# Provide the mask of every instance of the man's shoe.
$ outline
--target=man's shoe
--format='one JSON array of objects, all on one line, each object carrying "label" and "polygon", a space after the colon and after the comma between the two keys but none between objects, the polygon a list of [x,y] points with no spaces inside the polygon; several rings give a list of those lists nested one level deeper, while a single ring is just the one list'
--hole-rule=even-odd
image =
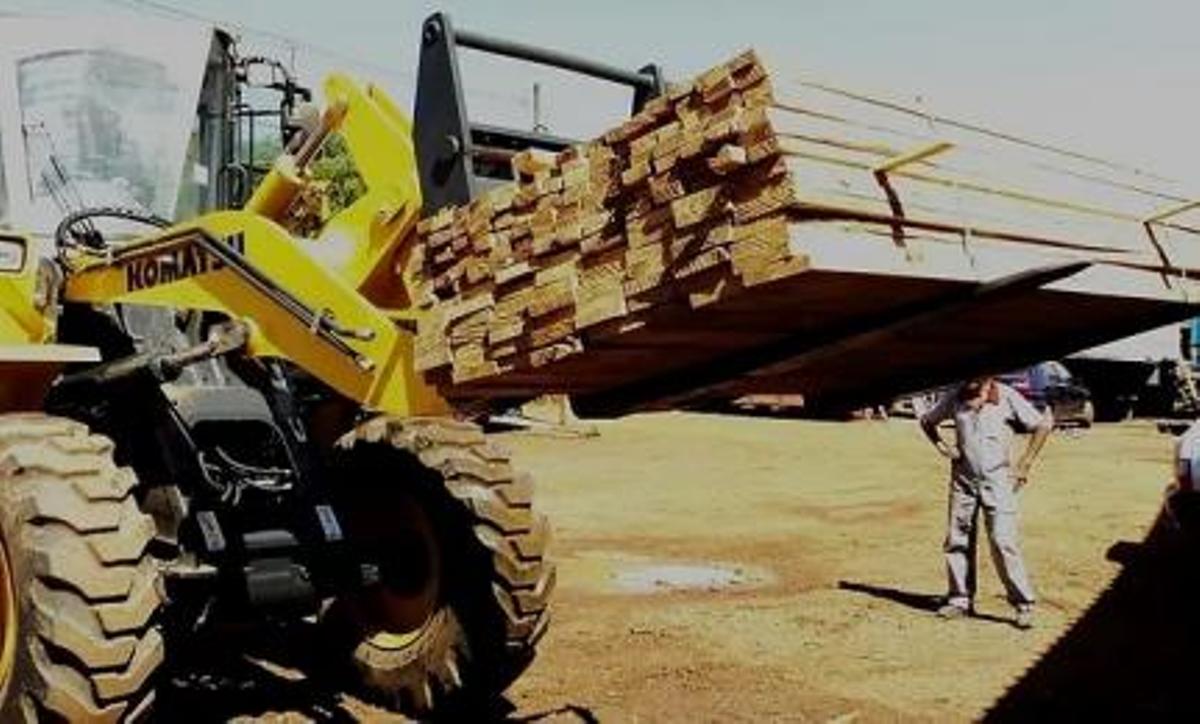
[{"label": "man's shoe", "polygon": [[950,620],[962,618],[968,616],[968,610],[964,607],[956,604],[948,603],[939,608],[936,612],[937,616],[945,620]]},{"label": "man's shoe", "polygon": [[1034,628],[1034,615],[1033,608],[1028,606],[1018,608],[1013,622],[1015,627],[1022,630],[1028,630]]}]

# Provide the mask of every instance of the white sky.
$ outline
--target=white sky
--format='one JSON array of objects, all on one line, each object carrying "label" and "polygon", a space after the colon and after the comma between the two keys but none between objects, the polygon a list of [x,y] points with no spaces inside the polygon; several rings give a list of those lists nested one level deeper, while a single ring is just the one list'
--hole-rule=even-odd
[{"label": "white sky", "polygon": [[[577,53],[633,69],[649,61],[661,63],[669,77],[684,78],[753,45],[785,68],[909,101],[919,95],[930,109],[1117,160],[1135,163],[1180,179],[1200,192],[1200,142],[1197,137],[1200,85],[1200,2],[1184,0],[904,0],[740,0],[579,1],[569,0],[444,1],[364,0],[0,0],[0,11],[116,13],[174,9],[243,26],[246,48],[292,55],[282,42],[249,29],[295,38],[295,66],[312,82],[328,69],[343,68],[389,87],[405,105],[411,101],[421,20],[433,11],[446,10],[460,27]],[[604,129],[625,112],[626,94],[603,83],[574,81],[531,72],[510,61],[482,61],[476,56],[465,61],[464,73],[473,117],[531,126],[531,85],[537,79],[543,84],[544,119],[555,133],[582,137]]]}]

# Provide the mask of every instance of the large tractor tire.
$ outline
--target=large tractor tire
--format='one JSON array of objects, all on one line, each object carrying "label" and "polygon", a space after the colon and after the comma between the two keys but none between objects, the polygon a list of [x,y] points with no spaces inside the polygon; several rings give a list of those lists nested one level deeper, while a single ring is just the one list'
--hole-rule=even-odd
[{"label": "large tractor tire", "polygon": [[362,425],[339,441],[335,465],[339,489],[353,496],[338,505],[349,545],[379,552],[374,558],[382,561],[377,584],[335,601],[326,616],[349,649],[353,672],[364,695],[388,707],[416,717],[465,711],[491,702],[527,667],[548,624],[548,599],[555,581],[554,569],[544,556],[549,531],[544,517],[533,510],[531,478],[514,472],[507,453],[487,441],[477,426],[448,420],[379,418]]},{"label": "large tractor tire", "polygon": [[0,414],[0,652],[0,722],[115,722],[144,720],[153,703],[152,676],[164,657],[163,639],[154,622],[161,602],[157,567],[146,551],[155,530],[153,520],[141,512],[133,495],[136,479],[131,471],[114,465],[111,442],[73,421],[36,414]]}]

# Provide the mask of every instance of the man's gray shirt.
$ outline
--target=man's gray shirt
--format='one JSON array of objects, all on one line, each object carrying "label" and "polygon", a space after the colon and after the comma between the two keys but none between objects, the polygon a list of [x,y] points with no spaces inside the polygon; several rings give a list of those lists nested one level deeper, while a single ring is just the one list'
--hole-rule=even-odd
[{"label": "man's gray shirt", "polygon": [[1014,424],[1029,431],[1046,423],[1046,418],[1022,395],[1006,385],[996,382],[999,397],[996,402],[986,401],[975,411],[965,401],[960,401],[957,389],[949,391],[922,419],[922,424],[935,425],[947,419],[954,419],[960,458],[955,467],[955,475],[964,475],[976,481],[999,478],[1007,481]]}]

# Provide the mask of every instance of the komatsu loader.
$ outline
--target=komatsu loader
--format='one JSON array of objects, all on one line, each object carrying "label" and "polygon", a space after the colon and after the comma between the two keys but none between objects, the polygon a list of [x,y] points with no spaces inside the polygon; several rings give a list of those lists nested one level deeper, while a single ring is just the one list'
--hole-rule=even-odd
[{"label": "komatsu loader", "polygon": [[[419,168],[439,204],[467,201],[487,180],[487,159],[533,145],[554,148],[561,139],[472,126],[464,115],[453,42],[545,62],[562,60],[533,49],[454,32],[445,17],[425,24],[418,113],[427,117],[426,150],[419,161],[409,120],[383,90],[334,73],[324,84],[324,111],[284,127],[286,150],[270,169],[255,169],[245,129],[256,117],[242,91],[261,59],[238,58],[226,34],[175,24],[6,19],[0,25],[0,98],[0,503],[0,721],[127,721],[152,712],[158,668],[221,622],[316,621],[330,661],[341,661],[367,697],[408,715],[423,716],[497,695],[527,666],[546,627],[555,569],[546,561],[547,522],[531,507],[531,480],[412,369],[417,314],[400,271],[412,247],[415,224],[429,205]],[[307,238],[294,233],[307,170],[334,135],[348,148],[365,191]],[[662,84],[653,71],[626,74],[570,58],[560,65],[633,84],[642,99]],[[305,95],[277,65],[265,64],[287,121]]]}]

